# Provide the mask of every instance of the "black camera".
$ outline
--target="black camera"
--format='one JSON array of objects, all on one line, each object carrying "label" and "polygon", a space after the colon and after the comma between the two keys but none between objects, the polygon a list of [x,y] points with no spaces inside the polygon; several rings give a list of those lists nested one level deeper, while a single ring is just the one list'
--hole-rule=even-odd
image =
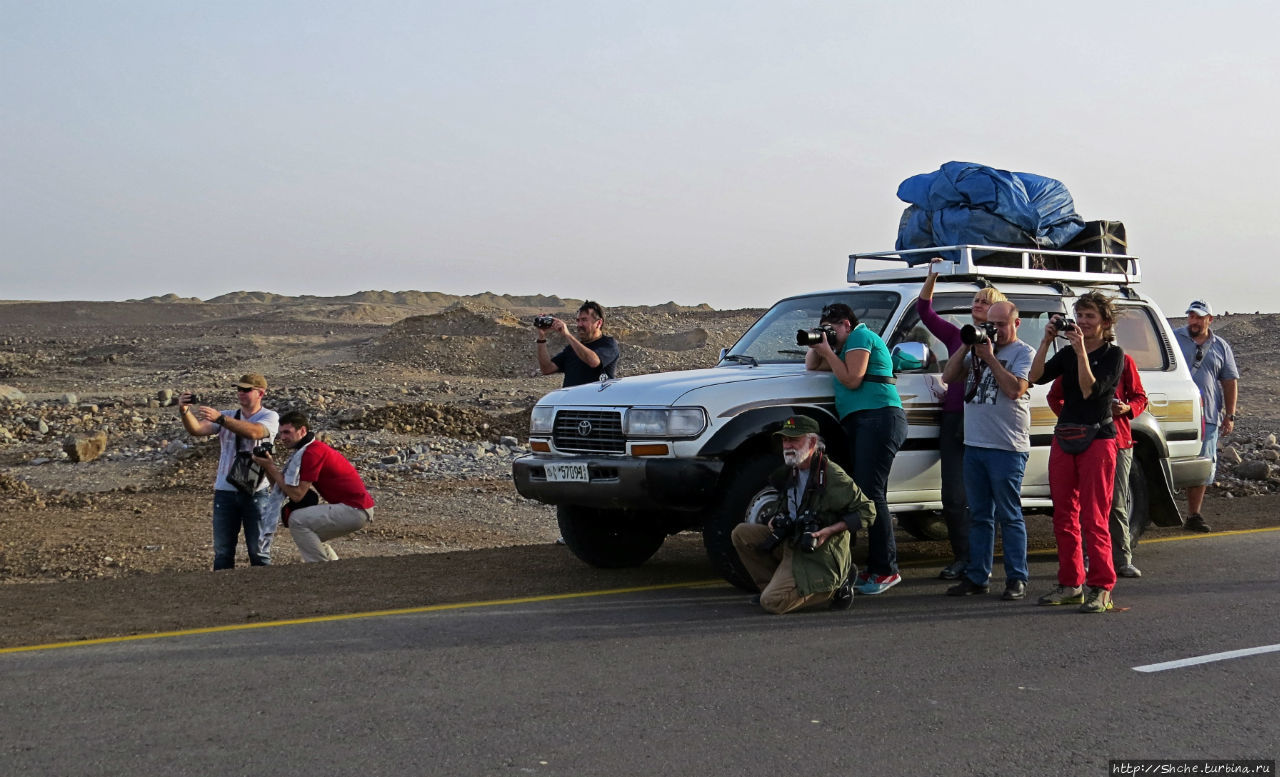
[{"label": "black camera", "polygon": [[193,405],[202,405],[203,401],[201,397],[194,393],[190,393],[188,404]]},{"label": "black camera", "polygon": [[994,343],[997,337],[997,329],[996,325],[988,322],[984,322],[975,326],[967,324],[962,327],[960,331],[960,335],[962,342],[966,345],[972,346],[990,341]]},{"label": "black camera", "polygon": [[533,327],[540,329],[548,329],[553,325],[555,318],[549,315],[539,315],[534,317],[533,322]]},{"label": "black camera", "polygon": [[797,345],[804,346],[812,346],[817,344],[825,338],[828,345],[835,349],[835,333],[834,328],[830,325],[823,325],[816,328],[807,330],[802,329],[797,331],[796,340]]},{"label": "black camera", "polygon": [[263,442],[252,449],[253,456],[260,458],[269,458],[273,451],[273,444],[270,442]]},{"label": "black camera", "polygon": [[772,533],[759,544],[758,549],[763,552],[772,552],[780,543],[791,537],[795,537],[795,547],[803,552],[813,553],[818,547],[818,541],[814,534],[822,528],[813,512],[806,512],[794,517],[785,513],[779,513],[772,520]]},{"label": "black camera", "polygon": [[1052,318],[1052,322],[1055,328],[1059,333],[1072,330],[1077,326],[1073,319],[1063,316],[1056,316]]}]

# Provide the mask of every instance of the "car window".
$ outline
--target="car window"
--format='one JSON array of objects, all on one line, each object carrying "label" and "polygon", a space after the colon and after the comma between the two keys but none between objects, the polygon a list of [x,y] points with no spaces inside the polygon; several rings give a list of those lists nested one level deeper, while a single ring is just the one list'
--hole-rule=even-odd
[{"label": "car window", "polygon": [[1116,341],[1135,362],[1139,370],[1164,370],[1170,367],[1168,353],[1150,309],[1144,306],[1130,305],[1119,305],[1118,316],[1115,327]]},{"label": "car window", "polygon": [[[1064,308],[1060,299],[1046,296],[1027,296],[1014,294],[1010,299],[1018,306],[1019,320],[1018,339],[1028,344],[1034,348],[1038,347],[1048,321],[1052,316],[1063,314]],[[971,307],[972,295],[952,294],[937,295],[933,301],[935,311],[945,320],[959,328],[972,323]],[[945,369],[947,357],[946,349],[935,339],[938,349],[931,343],[930,348],[937,355],[941,369]],[[912,306],[910,313],[904,316],[904,326],[913,326],[919,320]],[[1067,343],[1064,339],[1058,338],[1045,358],[1051,358],[1058,349]],[[908,334],[914,330],[907,329]]]},{"label": "car window", "polygon": [[818,326],[822,309],[827,305],[838,302],[849,305],[861,323],[881,336],[887,323],[899,305],[900,297],[896,292],[853,290],[852,291],[785,299],[777,303],[756,322],[728,352],[728,356],[750,357],[761,363],[803,362],[809,348],[797,344],[797,330],[809,330]]}]

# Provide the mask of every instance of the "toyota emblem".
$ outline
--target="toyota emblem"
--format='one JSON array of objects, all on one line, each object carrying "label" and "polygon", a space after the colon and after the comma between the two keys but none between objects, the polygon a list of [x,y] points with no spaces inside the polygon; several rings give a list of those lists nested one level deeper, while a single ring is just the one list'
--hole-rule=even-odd
[{"label": "toyota emblem", "polygon": [[584,438],[589,436],[592,430],[592,424],[587,420],[581,420],[578,424],[577,429],[579,436]]}]

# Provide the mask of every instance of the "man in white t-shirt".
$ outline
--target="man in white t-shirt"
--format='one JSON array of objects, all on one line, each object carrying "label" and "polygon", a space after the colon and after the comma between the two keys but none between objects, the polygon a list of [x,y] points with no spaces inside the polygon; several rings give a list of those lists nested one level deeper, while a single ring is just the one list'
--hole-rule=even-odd
[{"label": "man in white t-shirt", "polygon": [[1001,527],[1006,584],[1002,599],[1011,600],[1024,599],[1028,577],[1027,542],[1020,498],[1021,485],[1030,448],[1030,423],[1029,374],[1036,350],[1016,337],[1020,320],[1016,306],[1007,300],[990,306],[986,323],[993,332],[992,338],[963,345],[948,361],[943,377],[945,382],[965,381],[963,478],[971,517],[969,562],[958,583],[946,590],[947,595],[962,596],[988,593],[993,561],[996,524]]},{"label": "man in white t-shirt", "polygon": [[251,565],[269,565],[270,547],[278,517],[265,515],[269,494],[269,483],[255,463],[251,469],[252,460],[250,454],[256,445],[273,440],[279,428],[279,415],[261,406],[267,387],[266,378],[259,374],[246,374],[234,386],[240,407],[233,411],[222,411],[198,403],[198,398],[190,392],[183,392],[179,398],[179,413],[185,429],[193,436],[218,435],[221,449],[215,489],[213,517],[214,570],[234,568],[237,540],[242,528]]}]

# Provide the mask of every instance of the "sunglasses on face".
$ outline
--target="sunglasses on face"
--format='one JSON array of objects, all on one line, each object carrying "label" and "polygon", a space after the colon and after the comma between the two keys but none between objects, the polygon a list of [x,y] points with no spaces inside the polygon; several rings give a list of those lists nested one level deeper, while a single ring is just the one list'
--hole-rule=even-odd
[{"label": "sunglasses on face", "polygon": [[250,392],[254,390],[253,388],[247,388],[239,386],[235,386],[234,389],[238,392]]}]

